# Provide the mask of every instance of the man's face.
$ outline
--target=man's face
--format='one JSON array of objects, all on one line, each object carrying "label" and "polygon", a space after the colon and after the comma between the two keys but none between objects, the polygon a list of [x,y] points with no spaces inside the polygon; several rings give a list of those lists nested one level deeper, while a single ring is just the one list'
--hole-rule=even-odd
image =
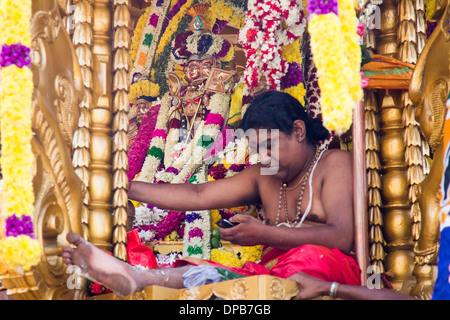
[{"label": "man's face", "polygon": [[259,129],[247,134],[251,151],[258,153],[262,165],[261,172],[262,175],[273,175],[279,178],[283,181],[288,181],[295,177],[294,166],[292,165],[299,161],[298,156],[294,151],[298,145],[297,141],[292,134],[287,134],[275,129]]}]

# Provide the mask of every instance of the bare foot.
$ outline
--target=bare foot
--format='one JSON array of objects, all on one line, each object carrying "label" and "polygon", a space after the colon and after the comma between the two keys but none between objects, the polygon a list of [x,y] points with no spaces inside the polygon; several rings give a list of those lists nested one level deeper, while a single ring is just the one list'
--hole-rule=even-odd
[{"label": "bare foot", "polygon": [[138,285],[135,279],[135,269],[129,265],[109,255],[83,239],[80,235],[71,232],[67,234],[67,241],[77,247],[75,248],[64,246],[62,249],[62,254],[63,260],[66,265],[75,265],[80,267],[82,273],[86,274],[91,279],[107,287],[116,293],[123,296],[129,295],[138,289]]}]

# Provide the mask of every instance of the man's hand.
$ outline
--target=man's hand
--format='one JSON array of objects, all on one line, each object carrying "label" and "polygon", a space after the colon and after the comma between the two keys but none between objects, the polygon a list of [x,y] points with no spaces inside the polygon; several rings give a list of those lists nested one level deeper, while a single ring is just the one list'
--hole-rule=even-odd
[{"label": "man's hand", "polygon": [[239,223],[238,225],[231,228],[223,229],[225,228],[219,228],[220,233],[222,240],[229,241],[234,244],[245,246],[251,246],[264,244],[263,241],[267,226],[255,218],[247,215],[238,214],[230,218],[229,220],[234,223]]},{"label": "man's hand", "polygon": [[299,288],[299,292],[294,299],[297,300],[306,300],[316,298],[323,295],[328,295],[330,288],[331,284],[327,282],[317,278],[313,277],[302,272],[297,272],[287,279],[297,282]]}]

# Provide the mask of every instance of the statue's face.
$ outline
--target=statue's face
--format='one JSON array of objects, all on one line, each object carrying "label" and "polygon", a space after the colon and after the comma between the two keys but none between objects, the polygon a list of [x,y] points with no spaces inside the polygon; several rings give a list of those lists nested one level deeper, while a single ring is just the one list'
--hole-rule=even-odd
[{"label": "statue's face", "polygon": [[136,102],[137,113],[140,114],[144,114],[149,110],[150,106],[150,102],[144,99],[138,99]]},{"label": "statue's face", "polygon": [[198,60],[193,60],[189,62],[186,68],[185,74],[185,78],[188,82],[189,83],[200,78],[208,78],[212,69],[216,66],[214,59],[210,58],[204,58],[206,59]]},{"label": "statue's face", "polygon": [[186,68],[185,77],[185,78],[187,81],[189,83],[197,79],[201,76],[201,61],[194,60],[189,62]]},{"label": "statue's face", "polygon": [[214,63],[213,59],[209,58],[202,60],[201,65],[201,73],[202,77],[208,78],[213,67],[214,67]]}]

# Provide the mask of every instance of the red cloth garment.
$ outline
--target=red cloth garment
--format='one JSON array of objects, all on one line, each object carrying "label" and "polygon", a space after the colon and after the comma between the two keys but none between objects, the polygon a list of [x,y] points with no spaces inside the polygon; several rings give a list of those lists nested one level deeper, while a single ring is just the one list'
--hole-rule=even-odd
[{"label": "red cloth garment", "polygon": [[188,258],[177,261],[176,266],[184,265],[187,263],[197,265],[209,265],[226,269],[245,276],[264,275],[270,275],[282,278],[287,278],[300,271],[323,280],[331,282],[335,281],[341,284],[356,285],[360,285],[360,270],[354,258],[341,252],[339,249],[330,249],[322,246],[312,245],[305,245],[286,251],[268,247],[264,249],[260,263],[250,262],[246,262],[242,268],[236,267],[228,267],[212,261]]},{"label": "red cloth garment", "polygon": [[132,265],[139,265],[150,269],[157,268],[158,266],[153,250],[143,244],[140,239],[139,235],[136,229],[132,231],[127,233],[127,247],[126,245],[128,263]]}]

